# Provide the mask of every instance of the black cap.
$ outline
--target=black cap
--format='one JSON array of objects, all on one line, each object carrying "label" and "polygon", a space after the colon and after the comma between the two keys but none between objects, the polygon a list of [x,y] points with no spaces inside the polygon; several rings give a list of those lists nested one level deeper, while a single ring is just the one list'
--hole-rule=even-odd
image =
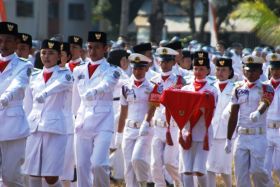
[{"label": "black cap", "polygon": [[210,68],[210,66],[209,59],[207,58],[194,58],[193,63],[194,66],[207,66],[205,67]]},{"label": "black cap", "polygon": [[71,36],[69,36],[68,39],[68,43],[71,44],[75,44],[80,46],[81,48],[83,44],[83,39],[81,37],[74,35]]},{"label": "black cap", "polygon": [[216,66],[221,67],[232,67],[232,59],[228,58],[218,58],[215,64]]},{"label": "black cap", "polygon": [[128,57],[129,55],[130,54],[126,52],[126,50],[121,49],[117,49],[109,52],[107,60],[109,63],[120,67],[120,60],[124,57]]},{"label": "black cap", "polygon": [[31,48],[32,46],[32,36],[28,34],[24,33],[18,33],[18,37],[20,41],[20,43],[26,44],[30,46]]},{"label": "black cap", "polygon": [[195,59],[196,58],[208,58],[208,53],[204,51],[198,51],[194,52],[192,57]]},{"label": "black cap", "polygon": [[98,31],[89,31],[88,34],[88,42],[99,42],[105,44],[107,44],[107,37],[106,33]]},{"label": "black cap", "polygon": [[10,22],[0,22],[0,34],[6,34],[13,35],[17,36],[18,34],[18,28],[17,24]]},{"label": "black cap", "polygon": [[133,46],[133,52],[136,53],[142,53],[147,51],[151,51],[152,50],[152,46],[151,43],[140,43],[140,44]]},{"label": "black cap", "polygon": [[280,54],[274,53],[272,53],[266,56],[266,60],[270,62],[270,67],[273,68],[279,68],[280,66]]},{"label": "black cap", "polygon": [[166,47],[176,50],[182,49],[182,45],[181,42],[176,40],[176,41],[169,42],[169,43],[164,46],[165,47]]},{"label": "black cap", "polygon": [[51,49],[55,50],[59,52],[61,51],[61,43],[57,41],[51,40],[43,40],[41,47],[41,49]]},{"label": "black cap", "polygon": [[61,51],[64,51],[68,53],[69,52],[70,54],[70,44],[66,42],[62,42],[64,43],[61,43]]},{"label": "black cap", "polygon": [[187,48],[183,48],[182,52],[183,56],[183,57],[187,57],[191,58],[191,53]]}]

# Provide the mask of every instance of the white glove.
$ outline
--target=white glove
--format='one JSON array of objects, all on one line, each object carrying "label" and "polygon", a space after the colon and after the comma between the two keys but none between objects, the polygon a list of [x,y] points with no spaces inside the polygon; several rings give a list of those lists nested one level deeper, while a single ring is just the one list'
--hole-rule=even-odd
[{"label": "white glove", "polygon": [[225,148],[224,146],[225,152],[229,154],[230,153],[232,148],[232,144],[231,140],[227,139],[226,138]]},{"label": "white glove", "polygon": [[249,117],[252,122],[257,122],[259,120],[260,116],[261,115],[259,111],[258,110],[256,111],[251,113]]},{"label": "white glove", "polygon": [[145,121],[143,121],[140,127],[139,132],[139,136],[144,136],[148,135],[149,131],[149,122]]},{"label": "white glove", "polygon": [[120,148],[122,144],[123,134],[124,133],[121,133],[117,132],[115,138],[115,144],[116,148]]},{"label": "white glove", "polygon": [[96,95],[97,91],[93,89],[94,90],[88,90],[85,95],[85,99],[88,101],[90,101],[94,100],[94,96]]},{"label": "white glove", "polygon": [[3,107],[4,107],[8,106],[9,100],[9,99],[7,95],[2,95],[0,98],[0,102]]},{"label": "white glove", "polygon": [[39,94],[35,97],[35,100],[39,103],[44,103],[47,96],[47,94],[48,93],[44,92]]}]

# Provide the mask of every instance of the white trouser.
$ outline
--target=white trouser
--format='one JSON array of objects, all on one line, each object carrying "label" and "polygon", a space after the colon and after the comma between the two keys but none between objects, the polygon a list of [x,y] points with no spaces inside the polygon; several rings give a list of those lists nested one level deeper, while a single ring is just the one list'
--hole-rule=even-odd
[{"label": "white trouser", "polygon": [[75,155],[76,153],[77,176],[77,187],[110,187],[109,168],[109,149],[111,141],[112,136],[112,132],[102,131],[95,134],[90,138],[84,138],[78,135],[76,136]]},{"label": "white trouser", "polygon": [[72,134],[68,134],[67,137],[67,142],[65,150],[65,156],[64,160],[63,173],[60,177],[60,180],[67,180],[72,181],[74,178],[75,159],[74,156],[74,135]]},{"label": "white trouser", "polygon": [[265,152],[267,147],[267,142],[265,134],[261,135],[245,135],[239,134],[236,139],[234,151],[234,159],[235,169],[236,183],[237,187],[251,187],[250,173],[252,176],[255,187],[263,187],[268,186],[269,179],[268,174],[264,167]]},{"label": "white trouser", "polygon": [[25,150],[26,142],[26,138],[21,138],[21,139],[6,141],[0,141],[1,161],[0,160],[1,165],[2,175],[2,179],[4,184],[9,187],[20,187],[24,186],[24,182],[23,177],[20,170],[21,166],[24,162]]},{"label": "white trouser", "polygon": [[280,170],[280,164],[279,160],[280,156],[280,137],[279,132],[280,134],[280,129],[269,129],[268,127],[267,132],[268,146],[266,150],[265,163],[265,167],[267,170],[270,177],[270,183],[273,184],[272,171],[274,171],[278,178],[279,181],[280,179],[280,174],[279,176]]},{"label": "white trouser", "polygon": [[176,184],[181,184],[181,181],[180,176],[178,170],[178,164],[179,150],[177,138],[178,134],[178,128],[173,126],[171,127],[170,128],[171,134],[174,145],[172,146],[166,144],[166,128],[156,127],[155,126],[154,132],[154,136],[152,140],[152,156],[151,163],[152,177],[155,184],[155,187],[164,187],[166,186],[164,174],[164,166],[170,175]]}]

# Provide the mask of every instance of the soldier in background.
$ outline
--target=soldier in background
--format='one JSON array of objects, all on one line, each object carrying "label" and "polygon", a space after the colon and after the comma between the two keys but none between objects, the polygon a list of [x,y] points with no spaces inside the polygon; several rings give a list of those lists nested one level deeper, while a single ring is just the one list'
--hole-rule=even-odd
[{"label": "soldier in background", "polygon": [[23,108],[23,99],[25,95],[25,89],[29,83],[29,77],[32,71],[32,64],[24,58],[18,58],[15,52],[17,48],[18,38],[18,29],[17,24],[9,22],[0,22],[0,116],[1,120],[0,130],[0,134],[1,174],[4,185],[11,187],[20,187],[24,186],[23,179],[21,172],[21,166],[25,158],[25,151],[26,139],[29,134],[29,126]]},{"label": "soldier in background", "polygon": [[16,54],[20,57],[27,59],[29,59],[29,61],[31,57],[30,53],[31,55],[32,45],[32,36],[28,34],[24,33],[20,33],[18,34],[19,40],[19,42],[17,46]]},{"label": "soldier in background", "polygon": [[83,39],[81,37],[74,35],[72,35],[68,37],[68,42],[70,46],[70,50],[72,58],[71,59],[67,65],[67,66],[73,72],[75,67],[81,64],[83,64],[83,61],[81,57],[82,53],[82,51]]}]

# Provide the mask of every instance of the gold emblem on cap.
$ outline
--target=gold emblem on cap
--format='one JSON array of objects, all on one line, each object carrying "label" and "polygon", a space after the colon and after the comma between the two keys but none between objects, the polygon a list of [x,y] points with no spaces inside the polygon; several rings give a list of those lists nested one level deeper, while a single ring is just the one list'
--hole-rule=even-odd
[{"label": "gold emblem on cap", "polygon": [[22,40],[25,41],[29,40],[28,39],[28,36],[23,34],[22,36]]},{"label": "gold emblem on cap", "polygon": [[79,37],[75,37],[74,35],[74,39],[73,37],[75,43],[77,43],[79,41]]},{"label": "gold emblem on cap", "polygon": [[137,55],[134,60],[134,62],[138,63],[139,61],[140,63],[140,59]]},{"label": "gold emblem on cap", "polygon": [[48,42],[48,48],[52,49],[54,47],[54,43],[50,42]]},{"label": "gold emblem on cap", "polygon": [[60,47],[61,51],[63,50],[63,45],[62,43]]},{"label": "gold emblem on cap", "polygon": [[98,40],[100,40],[101,36],[101,34],[99,33],[95,33],[95,38]]},{"label": "gold emblem on cap", "polygon": [[165,48],[162,49],[162,54],[164,55],[168,54],[168,50]]},{"label": "gold emblem on cap", "polygon": [[278,59],[276,54],[272,54],[271,57],[271,61],[277,61]]},{"label": "gold emblem on cap", "polygon": [[224,66],[225,62],[224,60],[218,62],[221,64],[219,65]]},{"label": "gold emblem on cap", "polygon": [[11,24],[7,24],[7,27],[9,31],[13,31],[14,27],[15,26]]},{"label": "gold emblem on cap", "polygon": [[204,60],[198,60],[198,62],[201,66],[202,64],[203,66]]},{"label": "gold emblem on cap", "polygon": [[248,63],[254,63],[254,61],[253,57],[248,57],[247,62]]},{"label": "gold emblem on cap", "polygon": [[204,53],[200,52],[199,51],[198,56],[199,58],[203,58],[204,57]]}]

